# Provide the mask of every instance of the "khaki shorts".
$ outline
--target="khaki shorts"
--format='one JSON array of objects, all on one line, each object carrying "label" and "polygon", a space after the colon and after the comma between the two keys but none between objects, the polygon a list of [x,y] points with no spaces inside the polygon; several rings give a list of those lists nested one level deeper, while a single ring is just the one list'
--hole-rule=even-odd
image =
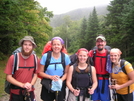
[{"label": "khaki shorts", "polygon": [[[77,101],[78,97],[74,96],[74,95],[70,90],[67,98],[67,101]],[[86,101],[92,101],[90,99],[86,97],[85,100]],[[83,96],[80,96],[80,101],[83,101]]]}]

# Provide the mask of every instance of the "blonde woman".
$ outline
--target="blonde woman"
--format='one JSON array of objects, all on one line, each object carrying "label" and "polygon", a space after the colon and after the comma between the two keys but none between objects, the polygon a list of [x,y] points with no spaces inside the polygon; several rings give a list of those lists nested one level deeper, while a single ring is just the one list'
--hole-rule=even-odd
[{"label": "blonde woman", "polygon": [[114,49],[111,49],[110,54],[110,59],[112,63],[112,68],[111,79],[112,79],[116,80],[116,84],[109,85],[109,86],[111,89],[115,89],[117,94],[117,100],[120,101],[133,101],[133,95],[132,93],[134,89],[134,84],[133,86],[134,80],[134,71],[132,66],[131,63],[130,63],[127,61],[126,60],[123,64],[123,66],[121,66],[121,62],[123,61],[121,58],[122,51],[121,53],[120,49],[116,48],[112,48]]}]

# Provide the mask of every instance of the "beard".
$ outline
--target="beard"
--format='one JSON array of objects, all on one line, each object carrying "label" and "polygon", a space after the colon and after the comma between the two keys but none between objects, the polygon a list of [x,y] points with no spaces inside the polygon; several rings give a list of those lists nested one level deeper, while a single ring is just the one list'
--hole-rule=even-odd
[{"label": "beard", "polygon": [[22,55],[26,56],[30,56],[33,50],[33,49],[28,52],[25,52],[22,46],[22,52],[21,50]]},{"label": "beard", "polygon": [[104,49],[102,48],[98,48],[98,51],[102,51]]},{"label": "beard", "polygon": [[98,45],[98,50],[98,51],[102,51],[103,49],[104,48],[99,48],[99,46],[103,46],[102,45]]}]

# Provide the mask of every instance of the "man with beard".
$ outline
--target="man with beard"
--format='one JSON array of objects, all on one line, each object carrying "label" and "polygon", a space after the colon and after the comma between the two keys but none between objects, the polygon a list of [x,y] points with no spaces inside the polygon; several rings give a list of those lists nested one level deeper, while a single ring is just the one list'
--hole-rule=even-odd
[{"label": "man with beard", "polygon": [[[36,42],[35,44],[34,40],[32,36],[25,36],[24,38],[20,40],[19,44],[22,48],[22,49],[20,53],[17,53],[17,63],[16,67],[14,67],[14,63],[15,55],[11,55],[10,58],[9,58],[4,72],[6,73],[6,80],[11,83],[10,96],[10,101],[27,101],[23,99],[31,99],[29,100],[28,101],[35,101],[34,93],[34,89],[33,85],[34,85],[37,79],[37,76],[39,64],[39,60],[34,53],[33,55],[32,53],[33,49],[37,47]],[[13,72],[13,68],[16,68],[15,72]]]},{"label": "man with beard", "polygon": [[106,41],[105,37],[102,35],[100,35],[96,37],[96,49],[94,50],[90,50],[89,53],[89,58],[90,56],[92,61],[90,61],[95,68],[96,70],[98,82],[98,86],[94,92],[94,94],[92,96],[92,100],[97,101],[110,101],[110,92],[108,87],[109,83],[109,74],[107,70],[106,71],[106,66],[108,61],[107,60],[107,56],[109,53],[107,49],[105,49]]}]

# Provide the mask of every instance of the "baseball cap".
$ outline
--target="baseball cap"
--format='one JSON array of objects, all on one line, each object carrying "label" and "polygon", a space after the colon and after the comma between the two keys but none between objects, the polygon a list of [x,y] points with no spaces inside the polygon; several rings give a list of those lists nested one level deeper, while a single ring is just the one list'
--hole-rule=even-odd
[{"label": "baseball cap", "polygon": [[102,39],[103,41],[107,41],[106,40],[104,36],[99,36],[96,38],[96,42],[98,39]]}]

